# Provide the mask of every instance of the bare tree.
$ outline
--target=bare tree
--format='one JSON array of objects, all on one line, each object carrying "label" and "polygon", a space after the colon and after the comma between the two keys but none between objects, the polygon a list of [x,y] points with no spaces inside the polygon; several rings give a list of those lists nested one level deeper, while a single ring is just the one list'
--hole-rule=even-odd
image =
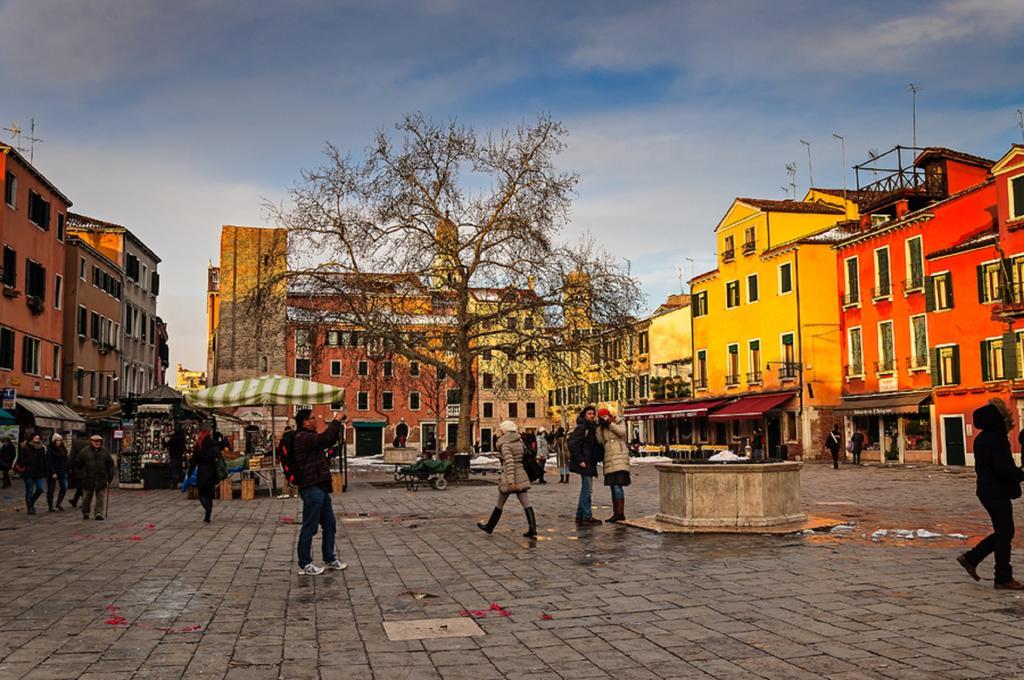
[{"label": "bare tree", "polygon": [[471,450],[471,407],[476,390],[475,363],[486,350],[516,363],[526,358],[553,371],[570,370],[566,358],[580,351],[591,329],[627,328],[643,302],[639,286],[612,257],[587,238],[571,245],[557,241],[568,218],[577,175],[559,170],[554,161],[565,145],[566,130],[557,122],[541,116],[534,124],[482,135],[455,122],[435,123],[418,114],[405,117],[392,136],[382,131],[360,161],[328,145],[326,165],[302,174],[302,180],[291,192],[289,206],[273,209],[278,222],[289,229],[290,284],[304,286],[342,322],[358,328],[389,351],[443,371],[458,386],[460,403],[457,450]]}]

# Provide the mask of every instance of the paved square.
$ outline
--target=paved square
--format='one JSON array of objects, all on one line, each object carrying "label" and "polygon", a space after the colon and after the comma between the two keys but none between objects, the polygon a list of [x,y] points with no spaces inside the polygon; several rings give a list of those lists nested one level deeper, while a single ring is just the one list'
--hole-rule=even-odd
[{"label": "paved square", "polygon": [[[13,510],[22,502],[20,482],[0,494],[0,571],[0,678],[245,678],[618,678],[1024,678],[1024,600],[1018,593],[993,591],[991,580],[975,584],[952,559],[985,529],[985,517],[973,495],[974,473],[938,468],[845,468],[837,472],[811,463],[802,474],[806,511],[852,522],[853,530],[804,536],[660,535],[614,525],[577,530],[572,521],[578,484],[536,486],[531,492],[542,535],[535,543],[521,537],[526,522],[513,499],[493,536],[479,532],[474,523],[487,517],[497,491],[493,486],[453,486],[444,492],[373,486],[366,482],[387,480],[383,473],[363,473],[335,503],[339,518],[339,553],[350,569],[314,577],[297,575],[294,554],[301,508],[295,499],[216,502],[212,526],[202,524],[200,506],[175,492],[113,491],[108,522],[82,521],[77,511],[29,516]],[[382,622],[462,617],[473,617],[486,636],[391,641]],[[627,515],[653,514],[657,508],[657,475],[653,467],[637,464],[627,495]],[[897,538],[894,529],[942,533],[942,538]],[[598,485],[594,501],[608,506],[608,489]]]}]

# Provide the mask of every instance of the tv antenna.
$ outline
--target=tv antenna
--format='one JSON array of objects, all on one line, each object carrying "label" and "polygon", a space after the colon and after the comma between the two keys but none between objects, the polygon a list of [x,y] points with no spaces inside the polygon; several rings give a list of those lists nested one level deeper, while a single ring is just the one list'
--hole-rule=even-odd
[{"label": "tv antenna", "polygon": [[878,149],[869,149],[867,153],[872,164],[871,172],[872,171],[874,180],[877,181],[878,177],[878,170],[874,163],[880,156]]},{"label": "tv antenna", "polygon": [[796,175],[797,169],[796,162],[790,162],[785,165],[786,172],[789,178],[787,193],[787,197],[789,196],[789,192],[792,191],[792,196],[795,201],[796,194]]},{"label": "tv antenna", "polygon": [[21,146],[22,127],[16,122],[12,122],[9,127],[4,127],[3,130],[9,132],[15,147],[19,152],[22,151]]},{"label": "tv antenna", "polygon": [[847,174],[845,154],[845,136],[834,133],[833,132],[832,137],[840,141],[841,145],[841,159],[843,178],[843,184],[844,198],[845,200],[848,186],[847,181]]},{"label": "tv antenna", "polygon": [[916,135],[916,96],[919,89],[914,83],[909,83],[909,90],[912,94],[912,144],[915,149],[917,148]]},{"label": "tv antenna", "polygon": [[806,147],[807,151],[809,172],[809,186],[812,187],[814,186],[813,175],[813,171],[811,155],[811,142],[801,139],[800,142],[802,144]]},{"label": "tv antenna", "polygon": [[[37,142],[42,142],[45,140],[35,137],[35,128],[34,117],[30,121],[30,129],[29,136],[23,139],[23,128],[16,122],[12,122],[9,127],[4,127],[3,130],[10,133],[14,148],[20,153],[24,154],[28,151],[30,164],[34,162],[34,147]],[[23,147],[23,141],[29,142],[29,148]]]},{"label": "tv antenna", "polygon": [[28,138],[29,146],[29,159],[31,164],[34,164],[34,150],[36,143],[42,143],[44,140],[35,136],[35,128],[34,117],[30,119],[30,133]]},{"label": "tv antenna", "polygon": [[1018,108],[1017,111],[1019,120],[1018,125],[1021,129],[1022,140],[1024,140],[1024,109]]}]

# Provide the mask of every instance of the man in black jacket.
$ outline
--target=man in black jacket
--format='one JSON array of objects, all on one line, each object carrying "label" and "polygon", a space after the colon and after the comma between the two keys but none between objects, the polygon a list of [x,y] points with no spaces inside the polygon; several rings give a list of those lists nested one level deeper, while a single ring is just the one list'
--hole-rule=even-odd
[{"label": "man in black jacket", "polygon": [[994,582],[997,589],[1024,590],[1024,585],[1014,579],[1010,562],[1012,540],[1015,532],[1013,516],[1012,499],[1021,497],[1021,482],[1024,478],[1024,472],[1013,461],[1007,431],[1013,427],[1013,420],[1002,400],[994,399],[973,413],[974,427],[980,431],[974,442],[975,467],[977,478],[976,494],[991,518],[994,532],[983,539],[971,550],[959,556],[957,561],[973,579],[980,580],[976,570],[983,559],[994,552],[995,556]]},{"label": "man in black jacket", "polygon": [[292,472],[303,503],[303,518],[298,545],[299,573],[310,575],[323,574],[324,568],[313,563],[311,554],[312,540],[319,526],[323,528],[322,553],[326,569],[343,570],[348,566],[336,559],[335,550],[336,521],[331,500],[332,483],[330,463],[325,449],[336,444],[341,427],[337,420],[331,420],[322,433],[317,432],[316,421],[307,409],[296,413],[296,429],[293,439],[293,450],[290,460],[294,468]]},{"label": "man in black jacket", "polygon": [[580,525],[591,525],[602,524],[601,520],[592,517],[592,490],[593,480],[597,475],[597,462],[604,457],[596,438],[597,418],[595,406],[586,406],[577,417],[576,426],[567,439],[567,444],[570,454],[569,470],[581,476],[581,486],[576,514],[576,523]]}]

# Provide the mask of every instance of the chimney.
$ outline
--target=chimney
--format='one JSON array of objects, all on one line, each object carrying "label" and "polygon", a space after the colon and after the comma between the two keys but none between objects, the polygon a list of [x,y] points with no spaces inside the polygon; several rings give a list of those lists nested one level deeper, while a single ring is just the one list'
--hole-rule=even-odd
[{"label": "chimney", "polygon": [[901,199],[896,202],[895,207],[895,215],[896,219],[900,219],[906,215],[909,211],[909,201],[906,199]]}]

